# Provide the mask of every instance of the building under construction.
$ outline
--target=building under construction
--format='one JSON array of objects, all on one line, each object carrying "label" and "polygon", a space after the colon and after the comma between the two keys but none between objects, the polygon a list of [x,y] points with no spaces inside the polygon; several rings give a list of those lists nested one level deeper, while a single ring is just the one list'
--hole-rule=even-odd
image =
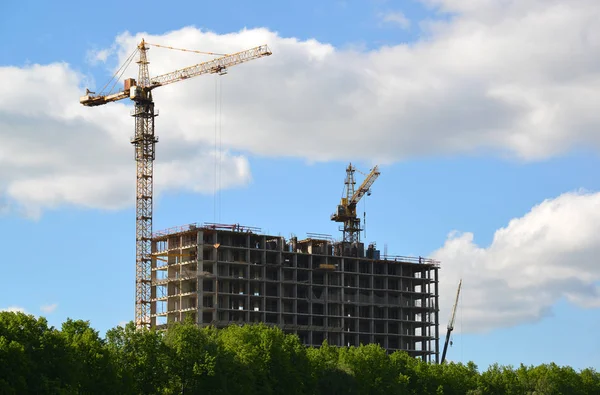
[{"label": "building under construction", "polygon": [[346,170],[345,193],[330,220],[342,223],[343,239],[337,242],[329,235],[310,234],[303,240],[263,234],[258,228],[218,224],[190,225],[155,233],[152,238],[150,320],[151,326],[160,328],[171,322],[192,318],[198,325],[222,327],[232,324],[261,322],[279,327],[286,332],[297,334],[303,343],[310,346],[320,346],[326,339],[330,345],[347,346],[375,343],[390,351],[403,350],[426,361],[439,360],[438,274],[439,264],[431,259],[381,255],[374,242],[366,247],[360,240],[361,222],[356,213],[356,205],[364,195],[369,195],[371,186],[380,174],[376,165],[357,189],[354,178],[355,168],[350,164]]},{"label": "building under construction", "polygon": [[353,243],[335,242],[329,237],[313,234],[303,240],[262,234],[259,229],[234,225],[203,224],[182,227],[155,233],[152,240],[153,258],[151,316],[152,326],[161,327],[169,322],[185,320],[189,315],[200,325],[222,327],[233,324],[262,322],[278,326],[286,332],[297,334],[304,344],[318,346],[326,339],[330,345],[343,346],[377,343],[387,350],[406,350],[412,355],[429,361],[438,360],[438,263],[430,259],[418,258],[381,256],[374,244]]}]

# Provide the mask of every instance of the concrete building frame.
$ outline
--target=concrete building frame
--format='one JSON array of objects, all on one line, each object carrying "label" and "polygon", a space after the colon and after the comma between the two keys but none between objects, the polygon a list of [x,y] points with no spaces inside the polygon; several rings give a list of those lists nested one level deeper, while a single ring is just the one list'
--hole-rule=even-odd
[{"label": "concrete building frame", "polygon": [[439,362],[439,339],[438,278],[439,262],[421,257],[381,256],[374,244],[365,249],[361,242],[350,246],[322,235],[301,240],[263,234],[259,229],[236,225],[192,224],[155,233],[152,240],[151,326],[159,329],[174,321],[183,321],[189,316],[200,326],[224,327],[229,325],[261,322],[281,328],[284,332],[296,334],[306,346],[320,346],[326,338],[330,345],[343,346],[377,343],[390,352],[401,350],[427,361]]}]

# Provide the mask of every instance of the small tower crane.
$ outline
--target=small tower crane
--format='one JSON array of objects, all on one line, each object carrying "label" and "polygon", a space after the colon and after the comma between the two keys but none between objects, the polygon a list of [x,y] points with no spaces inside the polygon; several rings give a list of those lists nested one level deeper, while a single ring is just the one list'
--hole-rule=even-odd
[{"label": "small tower crane", "polygon": [[454,328],[454,324],[456,311],[459,299],[460,292],[462,283],[462,279],[460,279],[457,291],[455,302],[452,309],[450,320],[448,324],[445,342],[440,363],[443,364],[445,360],[447,350],[450,339],[451,334]]},{"label": "small tower crane", "polygon": [[153,208],[153,162],[155,158],[155,145],[158,141],[155,132],[154,118],[159,114],[155,112],[152,91],[156,88],[205,74],[225,74],[229,67],[272,54],[266,44],[251,49],[217,58],[151,78],[149,74],[147,54],[148,45],[161,46],[147,43],[142,39],[135,52],[131,54],[124,65],[119,69],[124,71],[135,55],[139,53],[138,65],[139,63],[138,79],[129,78],[125,80],[123,90],[117,93],[97,94],[86,89],[86,94],[80,98],[80,104],[90,107],[102,105],[128,98],[134,102],[134,109],[131,114],[135,119],[135,133],[131,141],[133,145],[137,164],[136,183],[136,264],[135,323],[138,328],[151,326],[151,271],[152,267],[151,248]]},{"label": "small tower crane", "polygon": [[377,165],[372,169],[358,189],[355,191],[355,183],[354,175],[356,168],[350,163],[346,170],[345,189],[345,197],[342,197],[340,204],[338,205],[336,213],[331,215],[331,220],[337,222],[343,222],[343,242],[351,244],[360,241],[360,234],[361,230],[360,220],[357,216],[356,211],[356,205],[365,194],[370,194],[370,189],[373,184],[380,174]]}]

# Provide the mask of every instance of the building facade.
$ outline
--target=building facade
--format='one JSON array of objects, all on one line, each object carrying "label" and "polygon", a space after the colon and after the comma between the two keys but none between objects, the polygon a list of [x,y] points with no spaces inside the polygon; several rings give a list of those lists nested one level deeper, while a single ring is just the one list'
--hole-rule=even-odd
[{"label": "building facade", "polygon": [[404,350],[415,357],[437,362],[439,357],[438,278],[439,262],[423,258],[382,256],[373,244],[365,249],[362,243],[346,245],[323,235],[312,236],[302,240],[262,234],[259,229],[232,225],[203,224],[170,229],[153,235],[152,294],[152,327],[162,328],[169,322],[185,320],[189,315],[200,326],[224,327],[231,324],[256,323],[260,322],[280,327],[284,332],[297,334],[303,343],[310,346],[320,346],[326,338],[330,345],[343,346],[377,343],[389,351]]}]

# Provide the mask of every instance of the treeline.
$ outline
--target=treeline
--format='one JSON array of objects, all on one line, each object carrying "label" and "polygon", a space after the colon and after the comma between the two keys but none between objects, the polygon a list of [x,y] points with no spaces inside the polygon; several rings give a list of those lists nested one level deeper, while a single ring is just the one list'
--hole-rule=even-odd
[{"label": "treeline", "polygon": [[173,325],[167,332],[137,331],[132,323],[108,331],[104,339],[85,321],[67,320],[59,330],[48,326],[46,319],[20,313],[0,312],[0,394],[262,394],[370,394],[588,394],[600,394],[600,374],[589,368],[578,372],[569,367],[560,367],[555,364],[514,368],[495,365],[480,374],[475,364],[450,363],[442,365],[426,363],[399,352],[389,355],[377,345],[346,348],[337,348],[325,344],[320,348],[306,348],[293,336],[263,325],[232,326],[225,329],[199,328],[190,323]]}]

